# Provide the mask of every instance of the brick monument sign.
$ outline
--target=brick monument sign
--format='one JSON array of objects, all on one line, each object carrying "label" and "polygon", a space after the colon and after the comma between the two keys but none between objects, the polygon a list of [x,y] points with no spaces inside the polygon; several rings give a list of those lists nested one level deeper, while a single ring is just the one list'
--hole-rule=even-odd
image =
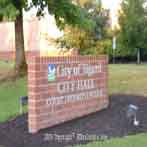
[{"label": "brick monument sign", "polygon": [[29,107],[29,120],[28,118],[29,126],[29,133],[35,133],[41,129],[53,126],[72,119],[84,116],[108,107],[109,102],[107,90],[107,67],[108,61],[107,56],[100,56],[96,57],[88,56],[73,56],[69,57],[33,57],[29,60],[28,65],[28,85]]}]

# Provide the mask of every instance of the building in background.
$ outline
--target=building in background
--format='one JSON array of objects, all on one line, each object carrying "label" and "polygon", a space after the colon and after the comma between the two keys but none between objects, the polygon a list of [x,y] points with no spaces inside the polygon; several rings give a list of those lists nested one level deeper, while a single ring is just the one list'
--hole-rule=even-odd
[{"label": "building in background", "polygon": [[[64,33],[57,28],[55,20],[53,16],[47,14],[43,17],[39,19],[36,17],[34,11],[30,11],[32,12],[24,12],[24,37],[25,49],[26,53],[28,53],[32,55],[32,53],[35,55],[48,56],[65,55],[69,55],[74,53],[75,54],[77,52],[70,50],[71,51],[66,51],[62,49],[57,48],[55,41],[59,36],[60,38],[63,34]],[[0,52],[0,59],[10,58],[13,59],[15,58],[15,37],[14,22],[3,22],[1,23],[0,24],[0,45],[1,43]]]}]

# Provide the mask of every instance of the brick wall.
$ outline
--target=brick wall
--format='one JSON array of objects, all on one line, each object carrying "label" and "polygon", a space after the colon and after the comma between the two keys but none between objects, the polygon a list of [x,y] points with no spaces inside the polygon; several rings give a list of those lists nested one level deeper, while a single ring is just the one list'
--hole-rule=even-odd
[{"label": "brick wall", "polygon": [[28,119],[29,131],[31,133],[35,133],[41,129],[53,126],[60,123],[95,112],[108,107],[109,102],[107,90],[107,67],[108,61],[107,56],[92,57],[88,56],[74,56],[72,57],[36,57],[29,59],[28,70],[28,84],[29,106],[29,115]]},{"label": "brick wall", "polygon": [[12,51],[0,51],[0,60],[4,60],[13,61],[15,58],[15,53]]},{"label": "brick wall", "polygon": [[[15,60],[15,52],[13,51],[0,51],[0,60],[4,60],[11,61]],[[28,61],[28,58],[35,56],[39,56],[40,55],[39,51],[26,51],[26,58]]]}]

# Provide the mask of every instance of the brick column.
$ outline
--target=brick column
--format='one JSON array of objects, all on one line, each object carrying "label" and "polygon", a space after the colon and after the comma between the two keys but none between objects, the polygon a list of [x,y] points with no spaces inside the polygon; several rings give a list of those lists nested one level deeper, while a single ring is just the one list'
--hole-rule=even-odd
[{"label": "brick column", "polygon": [[38,56],[38,58],[34,57],[32,58],[34,59],[31,59],[28,65],[28,92],[29,102],[28,107],[29,107],[28,109],[29,113],[28,117],[29,121],[28,119],[29,125],[29,132],[31,133],[35,133],[39,130],[39,126],[37,125],[39,125],[38,116],[39,115],[37,111],[37,106],[39,105],[40,95],[40,81],[38,80],[40,72],[40,60]]}]

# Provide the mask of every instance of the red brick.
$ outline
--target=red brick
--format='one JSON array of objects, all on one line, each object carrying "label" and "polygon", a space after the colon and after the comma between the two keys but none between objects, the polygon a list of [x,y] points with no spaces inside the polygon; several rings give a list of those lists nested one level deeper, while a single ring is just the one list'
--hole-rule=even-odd
[{"label": "red brick", "polygon": [[[107,56],[91,57],[93,56],[73,56],[71,57],[35,57],[29,60],[28,73],[28,84],[29,106],[29,131],[33,133],[43,128],[52,126],[63,122],[69,120],[98,111],[107,107],[109,103],[108,94],[107,92],[108,88],[108,82],[107,84],[108,76],[108,71],[107,66],[108,60]],[[105,96],[96,98],[92,97],[86,100],[81,100],[60,105],[52,106],[47,105],[46,100],[51,96],[63,96],[57,92],[57,83],[65,81],[69,81],[84,80],[90,79],[94,79],[94,81],[96,86],[93,90],[97,90],[95,89],[100,88],[104,91],[104,95]],[[63,65],[65,66],[63,67],[75,67],[79,64],[84,64],[95,65],[102,64],[102,72],[91,75],[92,76],[82,75],[56,78],[56,80],[52,82],[48,82],[48,68],[47,70],[48,64]],[[92,90],[81,90],[72,93],[66,92],[66,95],[75,94],[80,92],[87,92]]]}]

